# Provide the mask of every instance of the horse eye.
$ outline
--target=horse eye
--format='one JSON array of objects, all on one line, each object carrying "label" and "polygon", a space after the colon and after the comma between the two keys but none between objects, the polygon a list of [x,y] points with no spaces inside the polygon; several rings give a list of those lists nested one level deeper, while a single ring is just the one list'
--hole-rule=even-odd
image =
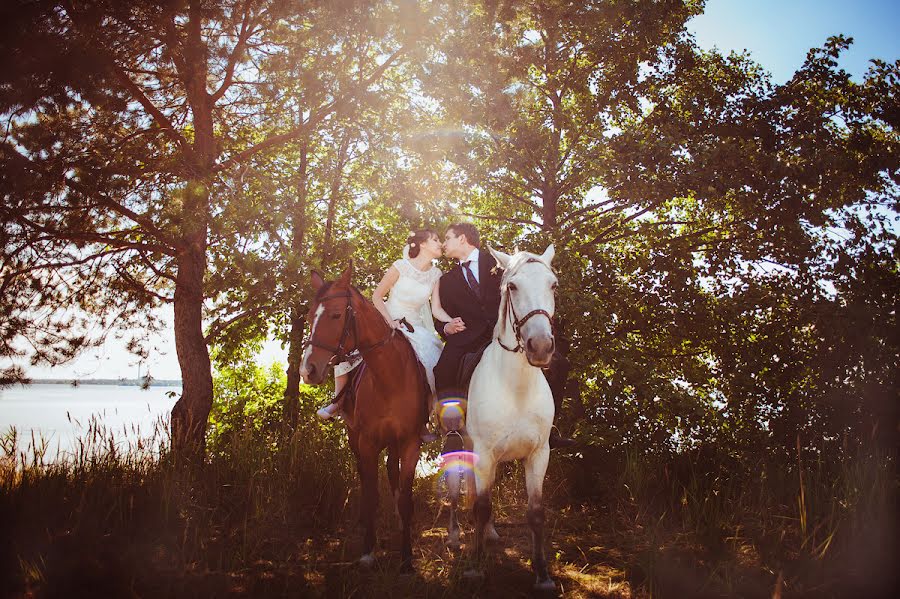
[{"label": "horse eye", "polygon": [[513,291],[517,290],[517,288],[515,284],[513,283],[509,283],[508,285],[508,289],[511,291]]}]

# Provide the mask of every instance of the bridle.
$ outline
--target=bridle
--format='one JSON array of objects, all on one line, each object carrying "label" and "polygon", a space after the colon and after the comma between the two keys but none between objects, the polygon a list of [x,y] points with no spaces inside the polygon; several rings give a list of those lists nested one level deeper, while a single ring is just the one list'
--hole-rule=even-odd
[{"label": "bridle", "polygon": [[[544,309],[536,309],[529,312],[521,319],[517,316],[511,297],[511,293],[507,286],[504,305],[504,325],[511,317],[512,328],[515,335],[516,342],[516,346],[513,348],[506,346],[501,339],[502,333],[498,334],[497,339],[498,343],[504,350],[515,353],[524,351],[524,346],[521,334],[521,329],[529,319],[535,316],[542,315],[547,317],[553,331],[554,321],[553,316]],[[548,266],[543,262],[532,257],[524,263],[537,263]],[[553,272],[552,268],[548,268]]]},{"label": "bridle", "polygon": [[[358,330],[355,311],[352,306],[352,292],[348,290],[344,292],[326,295],[318,300],[319,305],[330,299],[347,298],[344,325],[336,347],[315,340],[315,330],[305,344],[304,348],[308,346],[317,347],[333,354],[326,366],[347,361],[353,353],[358,352],[362,355],[387,343],[393,337],[394,329],[391,329],[383,339],[364,347],[359,345]],[[352,333],[353,343],[349,350],[345,346]]]}]

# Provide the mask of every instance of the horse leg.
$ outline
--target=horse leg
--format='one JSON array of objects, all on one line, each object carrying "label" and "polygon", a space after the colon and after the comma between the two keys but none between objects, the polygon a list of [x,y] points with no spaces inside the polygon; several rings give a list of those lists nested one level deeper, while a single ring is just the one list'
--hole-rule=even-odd
[{"label": "horse leg", "polygon": [[485,542],[496,542],[500,540],[500,536],[496,529],[494,525],[494,519],[492,513],[485,527],[484,536]]},{"label": "horse leg", "polygon": [[535,589],[544,591],[556,589],[555,584],[548,573],[544,549],[544,529],[545,513],[542,501],[542,487],[549,459],[549,447],[545,444],[525,460],[525,469],[526,487],[528,498],[527,520],[532,532],[533,551],[532,564],[536,576]]},{"label": "horse leg", "polygon": [[360,443],[358,458],[358,469],[361,481],[361,513],[364,530],[363,549],[363,554],[359,562],[365,566],[370,566],[375,562],[374,553],[376,540],[375,531],[375,519],[379,497],[377,480],[378,468],[378,457],[379,451],[369,444]]},{"label": "horse leg", "polygon": [[414,506],[413,501],[413,487],[416,466],[419,458],[420,448],[419,438],[417,436],[405,445],[402,451],[400,463],[399,482],[399,497],[398,504],[402,526],[401,535],[401,570],[405,572],[413,571],[412,560],[411,529]]},{"label": "horse leg", "polygon": [[474,560],[476,565],[475,569],[464,572],[465,577],[477,577],[482,575],[480,568],[483,557],[486,528],[492,517],[491,493],[496,472],[496,463],[489,452],[478,452],[477,447],[475,452],[479,459],[475,467],[476,487],[476,496],[474,504],[475,526],[474,536],[475,540]]},{"label": "horse leg", "polygon": [[460,493],[461,481],[461,474],[458,467],[456,465],[445,473],[448,489],[448,496],[450,503],[450,517],[448,527],[448,535],[447,546],[454,550],[460,548],[460,529],[457,514]]},{"label": "horse leg", "polygon": [[397,451],[396,446],[392,445],[388,447],[386,467],[388,479],[392,493],[394,507],[394,511],[399,523],[402,525],[399,508],[399,471],[400,467],[399,458]]}]

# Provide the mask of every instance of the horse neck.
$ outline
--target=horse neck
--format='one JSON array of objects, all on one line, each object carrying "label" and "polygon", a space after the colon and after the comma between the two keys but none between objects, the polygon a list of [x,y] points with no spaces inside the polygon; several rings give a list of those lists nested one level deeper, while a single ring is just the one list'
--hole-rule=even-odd
[{"label": "horse neck", "polygon": [[377,309],[361,296],[356,296],[353,308],[356,313],[357,341],[359,346],[364,348],[377,344],[390,334],[391,330]]},{"label": "horse neck", "polygon": [[[369,369],[369,375],[383,383],[392,378],[396,378],[398,365],[403,364],[404,344],[398,338],[402,333],[393,331],[375,307],[362,298],[358,306],[353,306],[357,311],[357,321],[358,341],[359,347],[373,347],[364,353],[364,359]],[[385,343],[380,344],[387,336],[392,336]]]}]

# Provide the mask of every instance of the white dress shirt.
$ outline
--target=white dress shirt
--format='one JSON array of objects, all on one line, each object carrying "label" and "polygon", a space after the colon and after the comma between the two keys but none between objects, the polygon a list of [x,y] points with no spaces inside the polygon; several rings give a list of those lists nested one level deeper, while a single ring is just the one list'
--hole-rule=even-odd
[{"label": "white dress shirt", "polygon": [[479,273],[479,251],[477,248],[472,250],[472,251],[466,259],[461,261],[460,262],[461,267],[464,262],[469,262],[469,268],[471,269],[472,273],[475,278],[476,282],[480,284]]}]

